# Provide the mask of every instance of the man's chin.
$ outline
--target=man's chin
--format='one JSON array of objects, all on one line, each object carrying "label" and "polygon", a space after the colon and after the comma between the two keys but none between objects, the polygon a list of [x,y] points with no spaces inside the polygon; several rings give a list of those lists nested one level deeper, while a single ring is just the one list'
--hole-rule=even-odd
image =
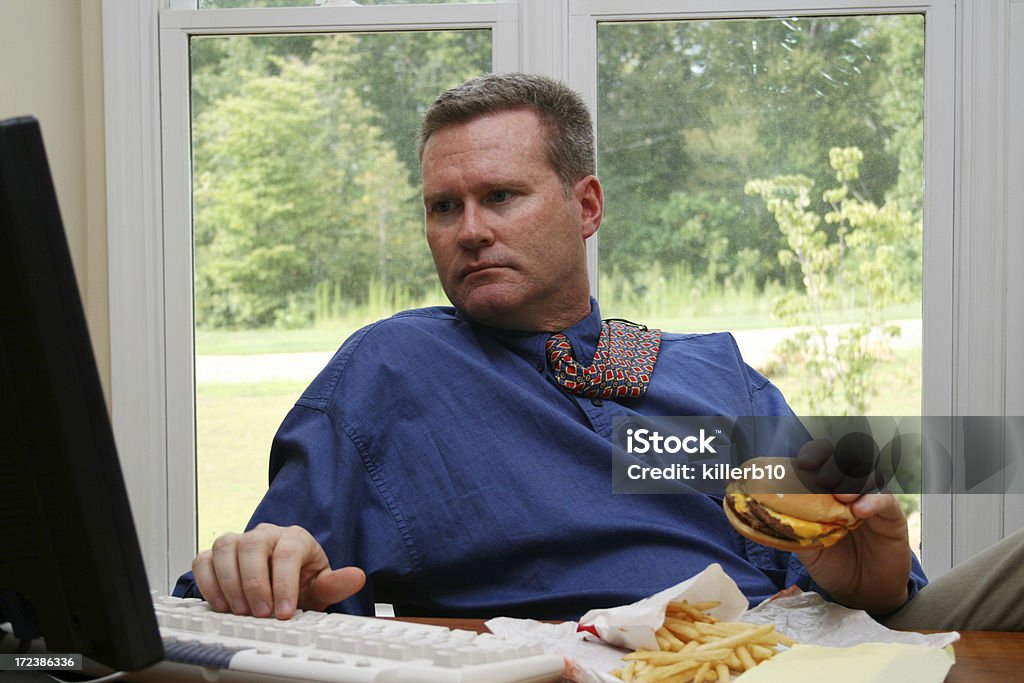
[{"label": "man's chin", "polygon": [[465,316],[474,322],[492,327],[514,329],[524,329],[519,319],[513,311],[502,307],[490,306],[468,306],[464,307],[456,306]]},{"label": "man's chin", "polygon": [[477,288],[467,296],[457,301],[453,299],[454,305],[467,317],[475,322],[494,327],[517,329],[522,329],[524,308],[524,303],[521,297],[510,296],[506,293],[496,291],[486,292],[479,289],[498,289],[494,287]]},{"label": "man's chin", "polygon": [[590,312],[589,294],[584,286],[579,295],[569,295],[561,288],[556,288],[552,291],[542,289],[537,283],[528,283],[520,280],[512,282],[506,281],[489,283],[455,292],[456,296],[449,294],[449,298],[461,313],[475,322],[492,327],[528,332],[559,331],[576,323]]}]

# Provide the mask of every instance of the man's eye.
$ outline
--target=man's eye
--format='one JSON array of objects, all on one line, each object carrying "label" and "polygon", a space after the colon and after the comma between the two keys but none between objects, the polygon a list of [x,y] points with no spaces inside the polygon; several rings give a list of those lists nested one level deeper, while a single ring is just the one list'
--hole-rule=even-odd
[{"label": "man's eye", "polygon": [[442,200],[433,204],[431,208],[432,212],[435,213],[442,214],[450,212],[454,207],[454,202],[450,200]]},{"label": "man's eye", "polygon": [[491,200],[496,203],[502,203],[507,201],[512,198],[513,194],[511,191],[499,190],[491,193]]}]

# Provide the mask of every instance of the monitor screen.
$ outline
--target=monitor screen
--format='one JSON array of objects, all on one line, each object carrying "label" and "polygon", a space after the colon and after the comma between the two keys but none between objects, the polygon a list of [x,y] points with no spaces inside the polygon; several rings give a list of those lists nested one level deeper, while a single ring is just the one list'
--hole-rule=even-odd
[{"label": "monitor screen", "polygon": [[9,622],[20,639],[43,637],[50,652],[79,654],[118,670],[136,670],[160,660],[163,652],[133,521],[38,122],[28,117],[0,122],[0,623]]}]

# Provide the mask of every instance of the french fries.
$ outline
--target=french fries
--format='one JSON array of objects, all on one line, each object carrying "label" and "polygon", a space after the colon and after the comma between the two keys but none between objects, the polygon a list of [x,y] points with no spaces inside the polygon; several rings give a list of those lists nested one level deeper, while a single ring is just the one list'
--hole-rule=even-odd
[{"label": "french fries", "polygon": [[632,683],[729,683],[734,673],[739,674],[754,667],[774,655],[779,645],[792,646],[796,642],[778,631],[773,624],[758,625],[736,622],[721,622],[707,612],[717,606],[717,602],[690,603],[682,601],[669,603],[663,625],[655,634],[660,650],[637,650],[624,656],[625,666],[610,673],[620,679]]}]

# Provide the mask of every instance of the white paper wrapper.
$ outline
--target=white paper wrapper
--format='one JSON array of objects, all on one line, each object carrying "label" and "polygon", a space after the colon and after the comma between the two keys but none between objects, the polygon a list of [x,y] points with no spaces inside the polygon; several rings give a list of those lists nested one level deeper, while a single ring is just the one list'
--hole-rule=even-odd
[{"label": "white paper wrapper", "polygon": [[959,634],[955,632],[924,634],[891,630],[880,624],[863,611],[850,609],[824,600],[819,594],[807,592],[779,598],[762,603],[742,616],[740,620],[752,623],[775,623],[778,630],[803,643],[834,647],[847,647],[869,642],[899,643],[930,646],[942,648],[959,640]]},{"label": "white paper wrapper", "polygon": [[748,601],[733,581],[718,564],[713,564],[690,579],[633,604],[607,609],[591,610],[580,619],[580,625],[591,627],[605,643],[629,649],[658,649],[655,631],[662,626],[667,605],[673,601],[687,600],[691,602],[717,601],[722,603],[709,613],[720,621],[734,621],[747,609]]},{"label": "white paper wrapper", "polygon": [[[606,672],[621,667],[621,656],[627,651],[644,648],[658,649],[654,634],[662,624],[667,603],[684,599],[692,602],[719,601],[720,605],[710,613],[722,621],[740,620],[755,623],[774,623],[779,631],[802,643],[838,647],[846,647],[869,642],[900,643],[944,647],[960,639],[956,632],[923,635],[890,630],[879,624],[863,611],[849,609],[826,601],[815,593],[797,593],[765,602],[747,612],[747,600],[718,564],[713,564],[694,577],[638,602],[620,607],[590,611],[578,622],[555,624],[502,617],[488,621],[487,626],[495,635],[515,641],[541,642],[547,652],[562,655],[566,660],[566,677],[578,683],[615,683],[619,681]],[[604,642],[599,642],[592,633],[597,633]],[[591,632],[578,632],[584,627]]]}]

